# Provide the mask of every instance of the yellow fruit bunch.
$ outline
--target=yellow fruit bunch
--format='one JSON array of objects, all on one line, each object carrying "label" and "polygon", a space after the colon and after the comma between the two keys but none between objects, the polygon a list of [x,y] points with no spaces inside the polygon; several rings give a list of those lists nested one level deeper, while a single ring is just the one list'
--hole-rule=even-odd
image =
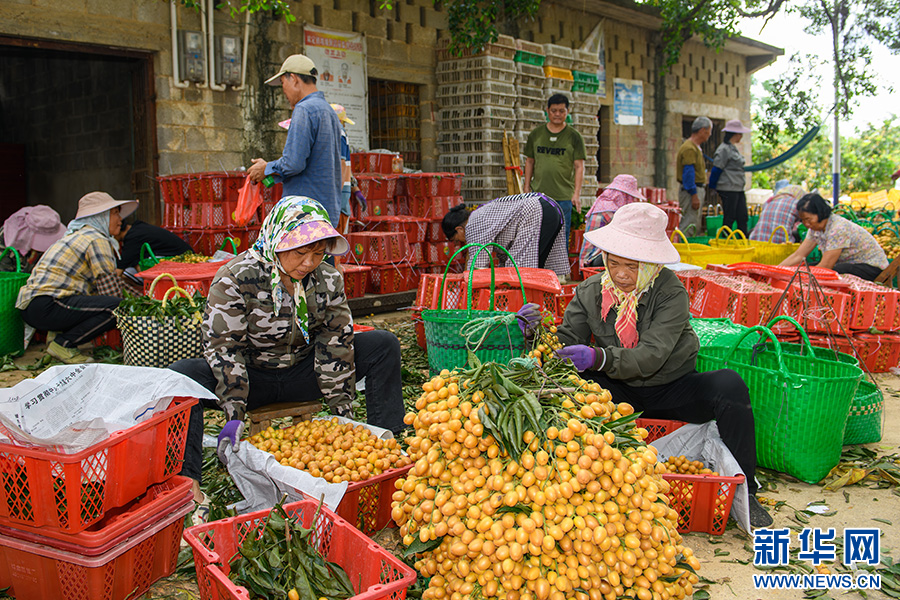
[{"label": "yellow fruit bunch", "polygon": [[683,455],[675,457],[669,457],[665,463],[659,465],[664,468],[664,472],[675,474],[688,474],[692,475],[707,474],[717,476],[720,474],[706,467],[702,461],[693,461],[689,460]]},{"label": "yellow fruit bunch", "polygon": [[165,259],[174,262],[194,264],[208,262],[212,257],[191,252],[187,252],[174,257]]},{"label": "yellow fruit bunch", "polygon": [[553,352],[563,347],[556,335],[557,329],[555,325],[548,328],[542,329],[540,335],[536,337],[535,341],[537,342],[533,350],[528,355],[538,360],[539,367],[547,360],[553,356]]},{"label": "yellow fruit bunch", "polygon": [[335,418],[327,420],[302,421],[295,425],[277,430],[271,427],[249,438],[249,442],[259,449],[271,453],[280,464],[306,471],[316,477],[321,477],[332,483],[364,481],[390,469],[403,467],[411,463],[411,459],[404,454],[395,439],[382,440],[373,435],[368,429],[360,425],[341,423]]},{"label": "yellow fruit bunch", "polygon": [[405,479],[398,480],[391,511],[406,545],[418,553],[417,570],[431,581],[422,599],[502,598],[508,600],[613,600],[624,596],[645,600],[690,597],[698,575],[683,567],[700,568],[697,560],[676,531],[677,515],[665,497],[670,485],[656,473],[657,451],[632,437],[626,445],[613,431],[597,432],[598,419],[608,423],[634,413],[631,405],[613,403],[608,391],[571,375],[578,392],[557,404],[547,404],[570,416],[563,427],[522,434],[525,450],[516,458],[505,454],[492,436],[486,434],[478,412],[484,404],[485,391],[461,384],[458,375],[445,372],[425,383],[415,411],[407,414],[404,422],[415,427],[415,434],[407,439],[414,466]]}]

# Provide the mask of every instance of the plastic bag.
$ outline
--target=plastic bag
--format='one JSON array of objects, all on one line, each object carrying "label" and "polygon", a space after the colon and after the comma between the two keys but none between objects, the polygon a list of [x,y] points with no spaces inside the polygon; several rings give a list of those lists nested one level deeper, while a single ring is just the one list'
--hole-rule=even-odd
[{"label": "plastic bag", "polygon": [[261,186],[253,182],[247,177],[239,193],[238,201],[233,217],[236,225],[240,227],[246,226],[249,222],[256,214],[263,201]]}]

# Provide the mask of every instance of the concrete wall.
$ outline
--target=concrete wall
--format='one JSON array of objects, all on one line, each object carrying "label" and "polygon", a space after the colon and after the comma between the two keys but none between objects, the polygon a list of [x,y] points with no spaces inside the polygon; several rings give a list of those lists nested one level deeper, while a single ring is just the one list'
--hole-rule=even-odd
[{"label": "concrete wall", "polygon": [[78,198],[85,193],[101,189],[119,198],[131,198],[131,151],[132,147],[131,66],[128,61],[89,56],[75,57],[59,53],[53,53],[30,59],[18,52],[0,59],[0,142],[25,143],[28,199],[31,204],[47,204],[59,212],[64,222],[74,217]]}]

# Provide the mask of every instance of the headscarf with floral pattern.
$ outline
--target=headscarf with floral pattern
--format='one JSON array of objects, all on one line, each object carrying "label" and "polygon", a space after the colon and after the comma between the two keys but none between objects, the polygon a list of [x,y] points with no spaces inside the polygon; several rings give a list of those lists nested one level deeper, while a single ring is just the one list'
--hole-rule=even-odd
[{"label": "headscarf with floral pattern", "polygon": [[[282,241],[302,225],[319,222],[330,223],[327,211],[319,202],[304,196],[286,196],[278,202],[264,220],[258,239],[248,252],[270,268],[273,300],[276,314],[285,302],[286,289],[282,284],[282,273],[276,251]],[[293,299],[296,309],[295,316],[296,322],[305,340],[309,344],[308,319],[308,307],[302,282],[295,281]],[[308,243],[314,243],[320,239],[310,239]]]}]

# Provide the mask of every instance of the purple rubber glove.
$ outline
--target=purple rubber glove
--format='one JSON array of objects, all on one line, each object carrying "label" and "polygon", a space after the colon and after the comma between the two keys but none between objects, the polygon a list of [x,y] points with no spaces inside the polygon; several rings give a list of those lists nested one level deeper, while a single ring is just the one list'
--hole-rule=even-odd
[{"label": "purple rubber glove", "polygon": [[244,427],[243,421],[239,420],[229,420],[222,429],[218,437],[217,451],[220,461],[225,462],[225,450],[229,442],[233,450],[237,451],[240,442],[240,438]]},{"label": "purple rubber glove", "polygon": [[578,371],[584,371],[592,368],[596,360],[596,350],[592,347],[584,345],[572,345],[556,350],[555,354],[562,359],[569,359]]},{"label": "purple rubber glove", "polygon": [[367,209],[367,201],[365,197],[360,190],[353,193],[353,196],[359,204],[361,208],[361,210],[366,211]]},{"label": "purple rubber glove", "polygon": [[526,338],[530,338],[541,322],[542,318],[539,305],[532,303],[527,303],[517,311],[517,320],[520,328]]}]

